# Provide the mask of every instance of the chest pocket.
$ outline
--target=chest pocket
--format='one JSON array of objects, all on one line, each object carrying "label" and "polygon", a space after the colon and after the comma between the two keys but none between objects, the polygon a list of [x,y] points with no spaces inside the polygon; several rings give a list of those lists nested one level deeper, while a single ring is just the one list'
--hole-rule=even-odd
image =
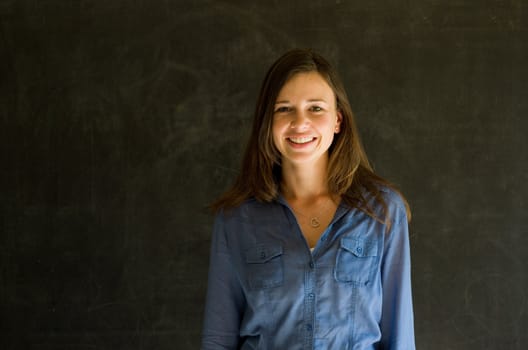
[{"label": "chest pocket", "polygon": [[347,283],[351,283],[357,286],[367,285],[373,279],[378,260],[378,241],[344,237],[341,241],[341,245],[336,257],[335,273],[335,278],[338,282]]},{"label": "chest pocket", "polygon": [[247,278],[250,289],[259,289],[270,288],[282,285],[284,277],[282,256],[283,252],[282,246],[278,245],[272,245],[262,244],[250,248],[245,251],[246,264],[247,270]]}]

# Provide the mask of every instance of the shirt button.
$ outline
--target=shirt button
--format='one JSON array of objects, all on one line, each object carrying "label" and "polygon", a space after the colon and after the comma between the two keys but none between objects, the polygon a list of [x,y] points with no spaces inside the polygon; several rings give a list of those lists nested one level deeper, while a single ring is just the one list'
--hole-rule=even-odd
[{"label": "shirt button", "polygon": [[313,269],[315,265],[314,264],[312,261],[309,263],[309,267],[312,269]]},{"label": "shirt button", "polygon": [[309,293],[308,296],[309,298],[313,299],[315,296],[315,294],[313,293]]},{"label": "shirt button", "polygon": [[357,253],[361,254],[363,250],[361,247],[357,247],[356,249]]},{"label": "shirt button", "polygon": [[312,325],[310,324],[306,324],[306,330],[310,332],[311,330],[312,332]]}]

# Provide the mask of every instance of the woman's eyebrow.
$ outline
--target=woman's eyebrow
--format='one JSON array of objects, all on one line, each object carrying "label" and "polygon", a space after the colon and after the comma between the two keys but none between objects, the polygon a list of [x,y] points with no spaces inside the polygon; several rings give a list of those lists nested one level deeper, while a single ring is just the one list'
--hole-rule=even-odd
[{"label": "woman's eyebrow", "polygon": [[[322,102],[326,103],[328,102],[324,99],[310,99],[306,101],[311,103],[316,102]],[[284,103],[286,104],[291,102],[288,100],[279,100],[281,101],[276,101],[275,104],[280,104]]]}]

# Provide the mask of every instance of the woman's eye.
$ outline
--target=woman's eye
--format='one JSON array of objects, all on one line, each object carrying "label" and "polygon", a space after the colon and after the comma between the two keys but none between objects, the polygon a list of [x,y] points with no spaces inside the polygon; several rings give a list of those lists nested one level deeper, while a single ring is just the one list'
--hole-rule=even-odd
[{"label": "woman's eye", "polygon": [[275,113],[285,113],[290,111],[290,108],[286,106],[281,106],[283,107],[279,107],[275,109]]},{"label": "woman's eye", "polygon": [[320,112],[324,110],[320,107],[318,106],[317,106],[312,106],[311,109],[311,111],[316,112]]}]

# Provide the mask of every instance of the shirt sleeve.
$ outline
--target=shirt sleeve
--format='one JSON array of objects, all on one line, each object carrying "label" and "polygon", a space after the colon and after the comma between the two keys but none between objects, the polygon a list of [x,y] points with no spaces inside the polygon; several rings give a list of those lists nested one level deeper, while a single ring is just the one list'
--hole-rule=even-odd
[{"label": "shirt sleeve", "polygon": [[381,272],[383,294],[382,315],[380,327],[382,335],[381,344],[381,348],[385,350],[415,350],[414,329],[414,323],[411,286],[411,271],[409,237],[407,218],[404,212],[393,221],[392,227],[386,237]]},{"label": "shirt sleeve", "polygon": [[239,329],[242,311],[245,303],[245,299],[235,271],[232,265],[231,258],[228,252],[227,240],[225,234],[223,217],[220,213],[215,219],[210,254],[209,270],[202,338],[202,350],[237,349],[239,340]]}]

